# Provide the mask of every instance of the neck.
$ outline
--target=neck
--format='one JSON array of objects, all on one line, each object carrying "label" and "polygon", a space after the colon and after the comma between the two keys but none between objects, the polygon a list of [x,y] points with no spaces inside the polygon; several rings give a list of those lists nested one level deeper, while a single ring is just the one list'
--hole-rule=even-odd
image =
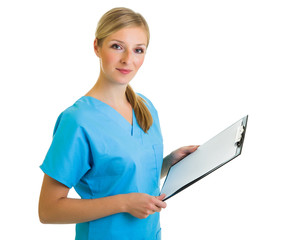
[{"label": "neck", "polygon": [[122,85],[103,80],[99,77],[96,83],[93,87],[86,95],[87,96],[91,96],[96,98],[112,106],[120,106],[128,104],[128,102],[125,93],[127,85]]}]

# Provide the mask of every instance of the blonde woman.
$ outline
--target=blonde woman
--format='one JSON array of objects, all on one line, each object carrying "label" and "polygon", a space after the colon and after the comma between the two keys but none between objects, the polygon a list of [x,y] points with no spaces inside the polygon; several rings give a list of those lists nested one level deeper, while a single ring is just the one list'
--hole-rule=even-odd
[{"label": "blonde woman", "polygon": [[[44,178],[39,201],[39,215],[41,223],[76,223],[76,239],[81,240],[118,239],[122,240],[127,239],[160,239],[161,231],[159,220],[159,212],[166,207],[166,203],[162,201],[165,196],[159,194],[159,178],[165,176],[170,166],[192,152],[196,150],[198,146],[190,146],[179,148],[163,159],[163,143],[157,111],[149,100],[144,96],[133,91],[129,84],[143,63],[149,42],[149,29],[145,20],[141,15],[126,8],[115,8],[104,14],[98,24],[94,44],[94,51],[100,60],[100,74],[96,83],[89,92],[60,114],[55,125],[52,143],[41,167],[44,173]],[[73,186],[82,199],[72,199],[68,197],[68,192]]]}]

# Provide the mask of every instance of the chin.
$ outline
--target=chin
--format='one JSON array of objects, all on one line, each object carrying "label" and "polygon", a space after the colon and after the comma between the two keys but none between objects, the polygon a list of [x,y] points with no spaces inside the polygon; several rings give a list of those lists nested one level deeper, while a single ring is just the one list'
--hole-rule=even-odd
[{"label": "chin", "polygon": [[129,78],[131,77],[127,78],[117,78],[113,80],[119,84],[124,85],[125,85],[129,84],[129,81],[130,83],[133,78]]}]

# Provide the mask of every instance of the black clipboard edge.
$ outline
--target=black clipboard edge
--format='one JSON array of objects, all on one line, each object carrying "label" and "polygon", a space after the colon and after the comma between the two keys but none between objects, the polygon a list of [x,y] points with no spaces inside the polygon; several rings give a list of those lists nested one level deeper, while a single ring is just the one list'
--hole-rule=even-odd
[{"label": "black clipboard edge", "polygon": [[182,191],[191,185],[205,177],[211,173],[218,169],[226,164],[240,155],[242,153],[238,153],[240,154],[236,155],[231,159],[227,161],[213,169],[209,171],[203,175],[194,180],[189,183],[185,185],[181,188],[179,189],[168,197],[163,200],[164,201],[165,201],[178,193]]},{"label": "black clipboard edge", "polygon": [[[239,146],[240,150],[236,152],[236,153],[233,158],[221,164],[215,168],[214,168],[203,175],[194,180],[189,183],[185,185],[169,196],[164,199],[163,201],[165,201],[172,197],[178,193],[182,191],[196,182],[200,180],[208,175],[213,172],[220,168],[234,159],[240,155],[241,155],[242,151],[243,144],[244,142],[247,125],[248,119],[248,115],[247,115],[241,119],[243,119],[244,130],[241,142],[241,145]],[[173,165],[172,165],[169,170],[167,174],[168,175],[170,170]],[[164,181],[163,186],[165,183]]]}]

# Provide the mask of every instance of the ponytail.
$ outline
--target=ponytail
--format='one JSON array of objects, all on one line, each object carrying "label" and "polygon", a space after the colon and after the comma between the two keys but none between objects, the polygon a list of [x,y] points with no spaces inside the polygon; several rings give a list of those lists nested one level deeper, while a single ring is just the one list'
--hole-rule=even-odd
[{"label": "ponytail", "polygon": [[139,125],[146,134],[153,122],[153,119],[149,110],[145,104],[146,101],[141,97],[135,93],[129,84],[128,84],[125,92],[127,99],[131,105],[134,110],[137,121]]}]

